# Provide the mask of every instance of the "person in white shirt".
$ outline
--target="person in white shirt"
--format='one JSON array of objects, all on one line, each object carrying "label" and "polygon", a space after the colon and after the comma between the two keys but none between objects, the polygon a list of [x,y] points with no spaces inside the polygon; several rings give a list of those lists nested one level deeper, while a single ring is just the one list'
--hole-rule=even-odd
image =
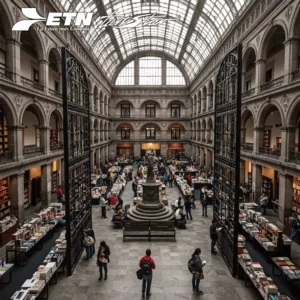
[{"label": "person in white shirt", "polygon": [[263,193],[259,200],[260,202],[259,206],[258,207],[258,211],[259,213],[262,207],[264,211],[263,214],[266,215],[266,207],[268,200],[268,196],[264,194]]},{"label": "person in white shirt", "polygon": [[181,208],[178,208],[175,213],[175,216],[176,220],[181,220],[185,219],[185,215],[182,210]]},{"label": "person in white shirt", "polygon": [[179,197],[175,202],[175,207],[177,208],[181,206],[181,199],[183,198]]},{"label": "person in white shirt", "polygon": [[100,217],[104,218],[108,218],[106,216],[106,206],[107,202],[103,196],[103,194],[100,198],[100,202],[99,207],[100,205],[102,212],[102,216]]}]

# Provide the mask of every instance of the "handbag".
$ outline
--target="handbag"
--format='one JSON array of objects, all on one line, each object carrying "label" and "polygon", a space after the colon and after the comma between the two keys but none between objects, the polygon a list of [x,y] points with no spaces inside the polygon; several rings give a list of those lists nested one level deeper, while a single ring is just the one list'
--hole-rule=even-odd
[{"label": "handbag", "polygon": [[140,269],[136,272],[137,278],[137,279],[142,280],[143,278],[143,274],[142,269]]},{"label": "handbag", "polygon": [[199,273],[201,272],[195,272],[195,279],[198,279],[203,280],[204,278],[204,273],[203,272]]},{"label": "handbag", "polygon": [[200,274],[200,280],[203,280],[204,278],[204,273],[202,271]]},{"label": "handbag", "polygon": [[85,246],[89,246],[93,245],[95,241],[94,240],[92,237],[88,236],[86,236],[83,241],[83,242]]}]

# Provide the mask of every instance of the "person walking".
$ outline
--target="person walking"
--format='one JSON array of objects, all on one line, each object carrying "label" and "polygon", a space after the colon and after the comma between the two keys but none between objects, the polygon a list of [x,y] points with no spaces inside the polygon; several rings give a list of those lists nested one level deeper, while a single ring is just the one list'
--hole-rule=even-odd
[{"label": "person walking", "polygon": [[197,248],[192,255],[192,259],[194,260],[194,264],[195,270],[193,273],[192,281],[193,291],[197,291],[195,292],[199,295],[203,295],[203,292],[199,289],[200,281],[200,280],[203,275],[202,262],[200,256],[201,252],[201,248]]},{"label": "person walking", "polygon": [[62,185],[59,185],[57,191],[57,199],[58,203],[62,203],[63,193],[61,186]]},{"label": "person walking", "polygon": [[167,173],[164,173],[163,177],[165,186],[167,186],[168,181],[168,177]]},{"label": "person walking", "polygon": [[218,237],[217,232],[218,234],[217,228],[217,224],[216,220],[212,220],[212,225],[210,226],[210,230],[211,246],[211,254],[216,255],[217,253],[216,249],[215,251],[215,246],[218,239]]},{"label": "person walking", "polygon": [[151,256],[151,251],[152,250],[148,249],[146,251],[146,256],[142,257],[139,264],[140,268],[142,269],[143,275],[142,294],[144,298],[145,293],[146,291],[146,296],[148,299],[151,295],[150,288],[151,290],[151,285],[153,277],[153,270],[156,268],[155,263]]},{"label": "person walking", "polygon": [[298,232],[300,226],[298,216],[297,218],[297,213],[294,212],[290,218],[289,219],[289,223],[292,229],[292,232],[290,238],[291,240],[295,240],[294,239]]},{"label": "person walking", "polygon": [[268,200],[268,196],[264,194],[263,193],[259,200],[260,202],[259,207],[258,205],[258,210],[256,211],[260,212],[261,208],[263,208],[263,214],[266,215],[266,207]]},{"label": "person walking", "polygon": [[202,201],[202,216],[206,216],[207,218],[207,203],[208,205],[207,201],[208,203],[207,196],[207,192],[204,193],[201,203]]},{"label": "person walking", "polygon": [[104,195],[101,195],[100,200],[100,204],[99,204],[101,208],[102,214],[101,218],[102,217],[103,218],[107,218],[106,213],[106,208],[107,202],[103,196]]},{"label": "person walking", "polygon": [[191,214],[191,210],[192,204],[191,199],[187,197],[185,200],[185,204],[184,202],[186,214],[186,218],[189,219],[189,216],[192,221],[193,219]]},{"label": "person walking", "polygon": [[98,280],[102,280],[103,274],[103,268],[104,270],[104,280],[107,280],[107,271],[108,273],[107,265],[110,261],[110,257],[109,259],[110,254],[110,250],[109,246],[104,242],[106,241],[101,241],[97,256],[97,265],[99,268],[100,276]]},{"label": "person walking", "polygon": [[137,186],[138,186],[136,181],[135,179],[132,183],[132,189],[134,193],[134,197],[137,197]]},{"label": "person walking", "polygon": [[168,179],[169,183],[169,187],[172,187],[173,185],[173,178],[174,180],[173,175],[172,173],[169,173]]}]

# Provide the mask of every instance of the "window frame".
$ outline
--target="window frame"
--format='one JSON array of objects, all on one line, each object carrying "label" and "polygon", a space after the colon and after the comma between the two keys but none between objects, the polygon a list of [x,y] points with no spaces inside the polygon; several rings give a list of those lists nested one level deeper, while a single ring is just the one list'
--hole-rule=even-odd
[{"label": "window frame", "polygon": [[121,138],[122,140],[126,140],[130,139],[130,134],[131,130],[130,127],[121,127]]},{"label": "window frame", "polygon": [[[154,104],[146,104],[145,107],[145,117],[148,118],[155,118],[156,116],[156,105]],[[150,114],[148,115],[147,111],[149,110]],[[153,107],[148,107],[151,106]]]},{"label": "window frame", "polygon": [[171,127],[171,139],[174,140],[180,140],[181,138],[181,128],[179,127]]},{"label": "window frame", "polygon": [[[171,104],[171,118],[180,118],[181,116],[181,111],[180,113],[181,107],[181,105],[177,103],[178,104]],[[178,114],[176,117],[176,113],[175,114],[175,116],[173,116],[173,112],[175,111],[175,112],[178,110]],[[177,106],[177,108],[173,107],[176,106]]]},{"label": "window frame", "polygon": [[[130,118],[131,110],[130,104],[121,104],[121,118]],[[122,111],[127,110],[128,110],[128,114],[127,114]],[[123,107],[125,106],[128,106],[128,108]]]},{"label": "window frame", "polygon": [[149,127],[151,128],[146,128],[145,132],[146,132],[145,136],[146,140],[149,140],[156,139],[156,128],[154,127]]}]

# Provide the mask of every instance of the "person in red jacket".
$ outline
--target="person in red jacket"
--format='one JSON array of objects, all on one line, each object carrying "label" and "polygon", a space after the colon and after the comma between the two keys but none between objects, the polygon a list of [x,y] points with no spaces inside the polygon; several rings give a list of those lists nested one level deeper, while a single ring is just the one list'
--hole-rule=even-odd
[{"label": "person in red jacket", "polygon": [[62,203],[63,192],[61,188],[61,186],[59,186],[57,190],[57,197],[58,203]]},{"label": "person in red jacket", "polygon": [[153,270],[156,268],[154,260],[151,257],[151,251],[152,250],[148,249],[146,251],[146,256],[142,257],[140,260],[140,261],[139,265],[142,270],[143,274],[143,278],[142,293],[144,297],[145,292],[146,290],[146,296],[148,299],[151,295],[150,291],[153,274]]}]

